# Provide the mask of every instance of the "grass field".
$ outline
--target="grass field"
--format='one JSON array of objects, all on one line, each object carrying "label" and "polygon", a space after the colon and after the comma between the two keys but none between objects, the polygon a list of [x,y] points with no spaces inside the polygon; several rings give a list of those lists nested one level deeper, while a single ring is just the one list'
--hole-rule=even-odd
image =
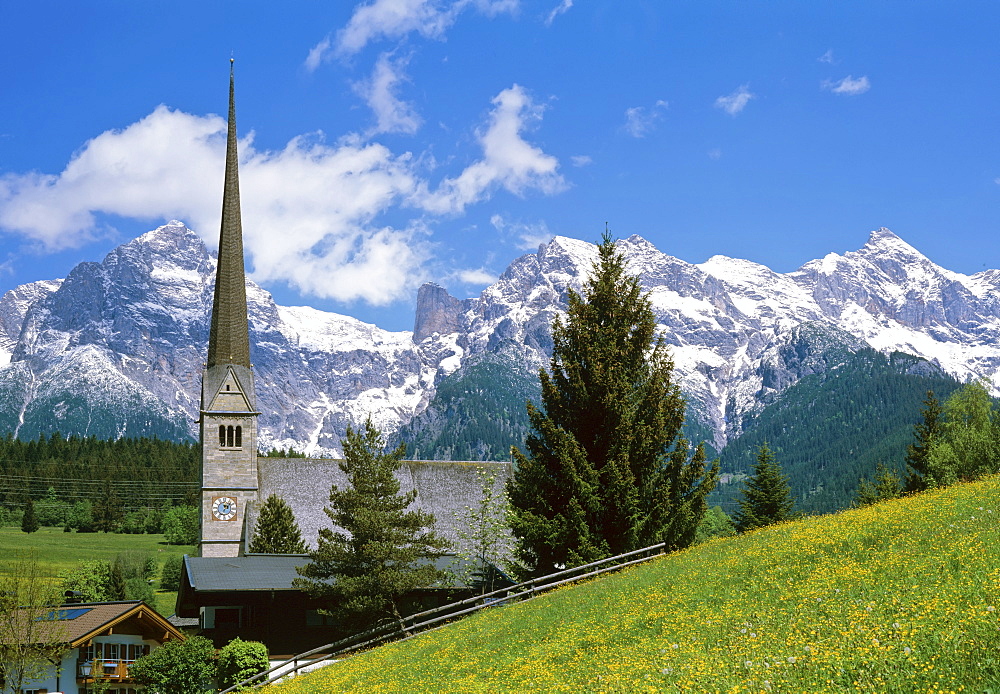
[{"label": "grass field", "polygon": [[898,692],[1000,692],[1000,529],[1000,477],[830,516],[810,518],[737,537],[712,541],[602,579],[562,589],[534,601],[492,609],[407,642],[379,648],[272,688],[275,694],[335,692]]},{"label": "grass field", "polygon": [[[13,559],[17,553],[30,550],[35,551],[44,573],[54,579],[60,571],[72,568],[85,561],[98,560],[111,561],[119,552],[134,550],[147,553],[154,557],[161,568],[166,557],[172,555],[194,554],[195,547],[191,545],[167,545],[162,535],[132,535],[107,533],[64,533],[61,528],[42,528],[35,533],[27,534],[16,527],[0,527],[0,576],[10,571]],[[165,592],[157,590],[155,608],[167,617],[173,613],[176,592]],[[160,574],[159,569],[156,576],[157,588]]]}]

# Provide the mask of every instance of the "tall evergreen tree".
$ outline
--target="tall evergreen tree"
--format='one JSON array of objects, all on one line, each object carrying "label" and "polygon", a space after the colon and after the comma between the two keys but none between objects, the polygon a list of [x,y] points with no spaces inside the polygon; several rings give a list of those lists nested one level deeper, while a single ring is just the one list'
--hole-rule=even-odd
[{"label": "tall evergreen tree", "polygon": [[34,502],[29,498],[26,502],[21,524],[21,530],[26,533],[32,533],[38,530],[40,526],[34,508]]},{"label": "tall evergreen tree", "polygon": [[444,573],[427,560],[441,556],[448,543],[433,531],[434,517],[426,512],[407,510],[417,496],[415,490],[401,495],[399,482],[395,475],[405,454],[405,444],[387,452],[384,436],[367,420],[363,432],[349,427],[343,440],[344,459],[337,464],[347,477],[350,486],[342,489],[333,484],[330,494],[330,505],[324,509],[336,529],[320,528],[317,548],[310,553],[310,563],[297,569],[301,577],[294,580],[294,586],[329,603],[329,611],[352,629],[364,629],[385,618],[402,620],[406,594],[417,588],[429,586],[444,578]]},{"label": "tall evergreen tree", "polygon": [[110,600],[118,601],[127,599],[127,587],[123,564],[118,561],[114,561],[111,565],[108,582],[107,591]]},{"label": "tall evergreen tree", "polygon": [[302,539],[300,530],[290,506],[281,498],[271,493],[261,508],[249,549],[249,553],[286,554],[296,554],[305,553],[307,549]]},{"label": "tall evergreen tree", "polygon": [[941,438],[943,432],[942,409],[932,390],[928,390],[921,411],[923,421],[914,426],[914,443],[908,445],[906,459],[907,471],[904,483],[905,492],[915,492],[927,489],[928,483],[925,478],[929,471],[928,460],[932,448],[935,442]]},{"label": "tall evergreen tree", "polygon": [[647,296],[642,292],[638,279],[627,272],[626,261],[607,232],[598,248],[598,258],[581,295],[569,290],[567,317],[555,319],[552,326],[553,350],[549,371],[541,369],[541,409],[527,403],[532,432],[526,439],[526,452],[514,449],[515,471],[507,486],[512,509],[512,529],[518,540],[518,556],[531,573],[543,574],[563,565],[576,565],[663,541],[672,549],[690,545],[706,508],[705,497],[715,487],[718,464],[706,465],[704,450],[699,446],[693,453],[681,432],[686,404],[674,379],[673,366]]},{"label": "tall evergreen tree", "polygon": [[791,519],[794,503],[787,477],[782,474],[780,465],[765,441],[759,448],[752,475],[746,482],[734,521],[738,531],[743,532]]}]

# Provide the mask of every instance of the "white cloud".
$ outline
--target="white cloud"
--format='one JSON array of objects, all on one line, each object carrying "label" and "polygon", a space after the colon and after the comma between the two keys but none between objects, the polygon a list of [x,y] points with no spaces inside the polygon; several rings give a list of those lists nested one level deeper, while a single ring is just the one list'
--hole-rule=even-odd
[{"label": "white cloud", "polygon": [[366,102],[375,114],[376,124],[369,134],[386,133],[399,133],[412,134],[416,132],[422,121],[412,106],[397,97],[398,85],[407,79],[403,71],[406,65],[406,59],[393,60],[392,54],[383,53],[379,57],[371,76],[368,80],[355,84],[354,89]]},{"label": "white cloud", "polygon": [[549,229],[544,220],[533,224],[528,224],[520,222],[507,222],[500,214],[494,214],[490,220],[491,224],[498,232],[516,237],[515,246],[521,250],[535,250],[540,245],[549,242],[555,235]]},{"label": "white cloud", "polygon": [[722,156],[722,150],[719,148],[714,148],[709,150],[707,154],[710,159],[715,160],[719,160]]},{"label": "white cloud", "polygon": [[522,136],[522,131],[541,118],[541,107],[536,105],[524,89],[516,84],[497,95],[492,101],[494,105],[485,131],[476,132],[483,151],[483,158],[469,166],[456,177],[443,180],[434,192],[426,191],[415,199],[418,205],[435,214],[460,213],[468,205],[487,197],[495,187],[501,187],[516,195],[522,195],[528,189],[538,190],[545,194],[553,194],[566,189],[566,182],[558,172],[559,160],[525,141]]},{"label": "white cloud", "polygon": [[[496,96],[488,127],[479,136],[484,156],[453,179],[447,179],[431,194],[420,159],[408,153],[397,155],[384,146],[351,135],[328,145],[321,133],[295,138],[278,151],[256,150],[251,134],[240,142],[240,180],[245,244],[255,281],[284,283],[302,293],[344,301],[362,300],[379,306],[408,296],[425,277],[422,265],[429,256],[429,234],[421,213],[456,213],[501,187],[519,195],[533,188],[549,195],[565,188],[556,159],[522,140],[519,133],[539,111],[517,85]],[[226,123],[220,116],[197,116],[159,106],[149,115],[123,129],[104,132],[83,145],[59,174],[7,174],[0,177],[0,231],[31,240],[48,251],[79,246],[106,232],[98,215],[120,216],[156,223],[175,218],[184,220],[214,246],[220,222]],[[381,214],[417,207],[413,218],[392,228],[379,222]]]},{"label": "white cloud", "polygon": [[515,12],[519,5],[518,0],[454,0],[448,3],[437,0],[373,0],[369,3],[357,6],[347,25],[337,33],[335,52],[341,55],[350,55],[359,52],[370,42],[379,38],[397,39],[415,32],[427,38],[441,39],[460,13],[470,6],[488,16]]},{"label": "white cloud", "polygon": [[850,75],[838,81],[825,81],[821,83],[821,88],[828,90],[835,94],[849,96],[862,94],[868,91],[871,85],[866,75],[854,80],[853,75]]},{"label": "white cloud", "polygon": [[593,162],[592,158],[588,155],[575,155],[570,157],[570,160],[573,166],[578,167],[583,167],[589,165]]},{"label": "white cloud", "polygon": [[829,64],[834,64],[835,62],[832,49],[828,49],[824,54],[817,59],[817,61],[822,63]]},{"label": "white cloud", "polygon": [[551,26],[556,17],[568,11],[573,5],[573,0],[561,0],[560,4],[553,9],[546,18],[545,23],[546,26]]},{"label": "white cloud", "polygon": [[[372,226],[373,217],[413,191],[416,185],[407,157],[395,157],[383,146],[344,141],[331,148],[318,138],[295,138],[280,152],[255,151],[250,137],[242,140],[240,171],[245,242],[257,282],[280,281],[308,294],[348,301],[359,299],[380,305],[409,295],[421,277],[420,266],[427,254],[422,232],[415,224],[405,230]],[[155,221],[182,218],[211,244],[216,243],[220,217],[226,122],[218,116],[197,117],[160,106],[151,114],[121,131],[108,131],[86,143],[59,175],[6,175],[0,183],[0,226],[54,249],[81,245],[98,233],[96,214],[102,213]]]},{"label": "white cloud", "polygon": [[663,111],[669,107],[667,102],[663,100],[658,100],[652,108],[648,108],[640,106],[628,108],[625,112],[626,121],[624,127],[625,131],[630,135],[637,138],[642,138],[654,129],[657,122],[661,119]]},{"label": "white cloud", "polygon": [[714,103],[715,107],[720,108],[730,115],[734,116],[741,112],[755,95],[749,91],[749,85],[745,84],[727,96],[719,96]]},{"label": "white cloud", "polygon": [[497,279],[497,274],[481,267],[480,268],[461,270],[455,273],[454,277],[463,283],[477,285],[488,285],[494,283]]},{"label": "white cloud", "polygon": [[329,55],[331,44],[330,36],[328,35],[310,50],[304,63],[304,66],[308,72],[314,72]]},{"label": "white cloud", "polygon": [[994,178],[994,183],[996,183],[998,185],[1000,185],[1000,177],[999,177],[995,179]]}]

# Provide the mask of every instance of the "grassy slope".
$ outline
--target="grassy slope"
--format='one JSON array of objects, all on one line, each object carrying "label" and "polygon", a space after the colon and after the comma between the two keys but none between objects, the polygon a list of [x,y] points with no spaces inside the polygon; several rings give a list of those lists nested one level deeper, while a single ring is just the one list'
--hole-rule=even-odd
[{"label": "grassy slope", "polygon": [[[0,527],[0,575],[8,572],[16,553],[34,550],[45,574],[55,578],[60,571],[76,567],[81,562],[95,560],[111,561],[120,551],[135,550],[152,555],[160,565],[160,570],[166,557],[171,555],[194,554],[194,545],[169,545],[165,543],[162,535],[136,535],[93,533],[64,533],[62,529],[45,527],[34,533],[27,534],[15,527]],[[155,608],[167,617],[174,612],[176,592],[157,591]],[[158,585],[160,571],[155,578]]]},{"label": "grassy slope", "polygon": [[1000,478],[828,516],[817,517],[701,545],[610,577],[563,589],[531,602],[494,609],[407,642],[380,648],[273,688],[276,694],[315,692],[791,692],[852,691],[883,692],[996,691],[1000,681],[1000,633],[996,608],[1000,606]]}]

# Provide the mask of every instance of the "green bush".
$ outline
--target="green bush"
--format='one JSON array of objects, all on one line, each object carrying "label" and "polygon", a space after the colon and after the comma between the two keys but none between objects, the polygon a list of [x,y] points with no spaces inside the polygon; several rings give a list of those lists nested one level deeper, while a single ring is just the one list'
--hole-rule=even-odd
[{"label": "green bush", "polygon": [[212,681],[216,674],[215,649],[211,641],[201,636],[194,636],[183,641],[169,641],[162,646],[153,650],[149,654],[138,659],[129,668],[129,674],[137,683],[147,686],[147,691],[159,694],[196,694],[210,689]]},{"label": "green bush", "polygon": [[228,688],[268,669],[269,665],[268,655],[266,647],[263,643],[252,641],[243,641],[237,636],[219,651],[217,665],[220,688]]}]

